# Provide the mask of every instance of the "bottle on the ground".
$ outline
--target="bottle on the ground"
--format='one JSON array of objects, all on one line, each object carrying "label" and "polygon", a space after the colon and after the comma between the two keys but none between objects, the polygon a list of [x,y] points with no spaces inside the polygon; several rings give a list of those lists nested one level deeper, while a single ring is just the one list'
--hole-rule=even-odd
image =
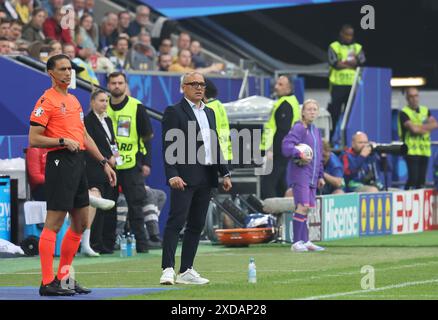
[{"label": "bottle on the ground", "polygon": [[248,267],[248,282],[251,283],[255,283],[257,282],[256,273],[256,269],[255,260],[254,258],[250,258],[250,261]]}]

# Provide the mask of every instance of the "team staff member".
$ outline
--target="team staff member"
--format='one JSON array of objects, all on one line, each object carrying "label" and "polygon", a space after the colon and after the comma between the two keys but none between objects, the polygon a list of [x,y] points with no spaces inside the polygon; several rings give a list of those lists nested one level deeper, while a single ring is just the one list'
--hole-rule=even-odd
[{"label": "team staff member", "polygon": [[216,128],[222,153],[226,161],[231,161],[233,158],[233,154],[231,141],[230,136],[230,129],[228,117],[225,108],[219,99],[217,99],[218,92],[216,87],[214,83],[209,79],[205,79],[206,84],[205,93],[205,97],[204,102],[206,106],[210,108],[214,111],[216,120]]},{"label": "team staff member", "polygon": [[[309,241],[307,222],[307,216],[310,209],[315,207],[316,201],[316,188],[320,189],[324,187],[325,183],[323,176],[322,142],[320,132],[313,122],[317,117],[319,112],[319,107],[316,101],[310,99],[303,102],[302,113],[302,121],[296,123],[283,140],[282,149],[283,155],[291,160],[289,163],[290,167],[288,181],[290,180],[296,208],[293,218],[293,243],[291,250],[296,252],[313,251],[321,251],[325,249],[316,245]],[[313,158],[308,158],[300,151],[295,147],[299,144],[306,144],[312,148],[313,154]],[[303,163],[297,163],[296,160],[301,160]]]},{"label": "team staff member", "polygon": [[275,103],[268,122],[265,124],[260,147],[265,153],[269,161],[273,161],[272,173],[262,176],[261,187],[261,195],[262,199],[274,197],[282,197],[287,189],[286,174],[288,159],[282,155],[281,148],[283,139],[296,122],[300,120],[301,113],[298,100],[293,94],[293,86],[288,77],[284,76],[280,76],[277,80],[275,87],[275,92],[279,99]]},{"label": "team staff member", "polygon": [[[90,106],[91,110],[85,117],[84,122],[88,133],[93,139],[101,152],[107,159],[113,170],[116,166],[117,147],[111,119],[107,117],[108,96],[103,90],[97,90],[91,93]],[[88,227],[84,232],[81,247],[81,253],[90,256],[98,256],[98,253],[107,254],[113,253],[117,220],[116,210],[115,206],[107,210],[96,209],[90,206],[90,217]],[[103,198],[117,201],[117,188],[112,187],[108,182],[106,178],[99,169],[100,163],[90,156],[86,154],[87,176],[91,194],[99,199]]]},{"label": "team staff member", "polygon": [[153,136],[152,127],[146,109],[139,100],[127,95],[127,80],[125,74],[118,72],[114,72],[109,75],[108,80],[108,88],[111,95],[107,112],[109,117],[111,118],[120,156],[123,163],[116,166],[118,172],[119,182],[127,201],[129,210],[128,215],[128,219],[130,223],[131,232],[135,235],[137,248],[137,252],[148,252],[148,236],[144,224],[143,204],[147,196],[144,185],[144,178],[150,174],[150,166],[143,164],[138,159],[138,155],[139,150],[143,150],[150,157],[151,153],[150,142]]},{"label": "team staff member", "polygon": [[[98,149],[93,140],[88,134],[83,123],[83,110],[78,100],[72,95],[68,93],[68,86],[71,80],[71,63],[69,57],[61,54],[51,57],[47,62],[47,71],[52,80],[52,88],[48,89],[38,100],[30,119],[29,143],[30,147],[49,148],[45,172],[46,178],[47,215],[44,228],[40,236],[39,249],[42,272],[42,282],[39,292],[42,296],[72,295],[76,293],[86,294],[91,292],[88,288],[81,287],[74,279],[69,279],[69,270],[80,243],[82,234],[87,224],[89,199],[88,194],[88,185],[85,168],[84,150],[86,150],[99,161],[111,185],[116,185],[116,175]],[[57,277],[53,273],[53,258],[55,250],[56,235],[63,224],[67,211],[71,218],[71,225],[64,237],[61,248],[61,253]],[[69,286],[65,287],[62,283],[68,282]]]},{"label": "team staff member", "polygon": [[354,41],[354,30],[352,26],[348,25],[343,25],[339,35],[340,36],[339,40],[330,44],[328,51],[328,60],[330,68],[329,73],[329,77],[331,100],[328,109],[332,118],[332,130],[331,135],[335,130],[342,110],[342,106],[347,103],[348,99],[354,80],[356,73],[356,68],[365,64],[365,55],[361,45]]},{"label": "team staff member", "polygon": [[398,127],[400,139],[408,146],[408,152],[405,158],[408,170],[408,180],[404,189],[415,189],[422,188],[425,184],[428,161],[431,155],[431,147],[430,132],[438,127],[437,121],[430,113],[428,108],[419,104],[419,93],[417,89],[413,87],[406,90],[406,98],[408,105],[403,108],[399,114],[399,118]]},{"label": "team staff member", "polygon": [[[221,157],[220,147],[215,138],[214,132],[216,128],[214,112],[205,106],[202,101],[206,85],[203,75],[197,72],[191,72],[183,76],[181,86],[185,97],[178,104],[168,107],[165,111],[162,124],[163,150],[166,178],[171,188],[170,203],[170,210],[164,233],[163,242],[162,267],[163,271],[159,284],[171,285],[175,283],[204,285],[210,281],[202,276],[194,270],[193,265],[201,233],[204,227],[206,215],[211,197],[211,189],[218,186],[218,172],[223,178],[223,189],[228,192],[232,187],[230,175],[227,166],[216,157]],[[177,130],[184,132],[185,141],[177,147],[185,149],[185,159],[173,159],[171,154],[167,154],[168,148],[173,149],[180,140],[170,141],[166,134]],[[182,248],[181,263],[178,275],[175,282],[175,254],[178,242],[179,234],[186,222]],[[196,137],[189,137],[191,125],[196,125]],[[193,149],[196,156],[194,160],[187,151]],[[202,134],[202,142],[195,138]],[[195,145],[188,146],[190,141],[195,141]]]}]

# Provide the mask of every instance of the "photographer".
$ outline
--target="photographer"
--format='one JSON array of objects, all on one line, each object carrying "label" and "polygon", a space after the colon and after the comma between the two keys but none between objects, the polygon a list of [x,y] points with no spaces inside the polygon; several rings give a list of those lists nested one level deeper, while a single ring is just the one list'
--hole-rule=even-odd
[{"label": "photographer", "polygon": [[323,141],[323,155],[324,175],[324,179],[326,183],[324,187],[320,191],[321,194],[340,194],[344,193],[345,182],[343,175],[343,168],[341,163],[338,157],[333,153],[329,141]]},{"label": "photographer", "polygon": [[366,134],[359,131],[352,136],[352,147],[343,151],[340,157],[344,170],[344,177],[346,181],[346,192],[377,192],[384,189],[384,178],[380,168],[380,158],[376,152],[374,152]]}]

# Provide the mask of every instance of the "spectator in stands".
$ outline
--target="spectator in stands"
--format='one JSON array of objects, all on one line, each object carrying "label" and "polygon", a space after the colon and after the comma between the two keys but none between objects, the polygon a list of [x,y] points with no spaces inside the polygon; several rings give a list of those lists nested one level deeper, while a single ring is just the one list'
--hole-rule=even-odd
[{"label": "spectator in stands", "polygon": [[218,72],[223,69],[224,65],[220,63],[216,63],[206,68],[201,68],[193,69],[191,62],[191,53],[189,49],[183,49],[179,52],[177,62],[172,64],[169,68],[169,71],[173,72],[177,72],[186,73],[196,71],[202,74]]},{"label": "spectator in stands", "polygon": [[431,131],[438,128],[438,123],[435,118],[431,115],[430,110],[425,106],[420,105],[419,98],[419,93],[417,88],[412,87],[406,89],[406,99],[408,104],[400,111],[398,125],[400,139],[408,146],[408,152],[405,158],[408,170],[408,180],[404,189],[416,189],[424,187],[425,183],[429,159],[431,155],[431,142],[430,137]]},{"label": "spectator in stands", "polygon": [[[63,53],[69,57],[71,59],[72,63],[79,67],[81,71],[77,72],[77,76],[95,85],[99,85],[99,81],[93,69],[89,63],[78,57],[76,57],[75,47],[71,44],[64,44],[63,47]],[[71,66],[75,69],[76,69],[73,65]]]},{"label": "spectator in stands", "polygon": [[15,9],[22,24],[26,24],[29,23],[33,9],[32,1],[30,0],[17,0],[15,4]]},{"label": "spectator in stands", "polygon": [[80,23],[79,30],[78,34],[76,34],[76,43],[81,47],[90,49],[94,52],[96,52],[99,44],[99,39],[97,27],[93,21],[93,16],[85,12],[80,19]]},{"label": "spectator in stands", "polygon": [[118,30],[119,34],[124,33],[128,33],[128,30],[131,20],[130,12],[128,11],[123,11],[118,13]]},{"label": "spectator in stands", "polygon": [[44,9],[40,8],[36,8],[32,13],[32,17],[30,22],[26,25],[25,25],[23,29],[22,38],[30,42],[38,41],[42,41],[46,38],[42,30],[43,28],[43,24],[45,20],[47,17],[47,15]]},{"label": "spectator in stands", "polygon": [[35,148],[29,147],[26,152],[26,160],[27,176],[28,176],[31,194],[31,198],[36,201],[46,201],[45,188],[45,171],[47,155],[48,149],[42,148]]},{"label": "spectator in stands", "polygon": [[344,193],[343,189],[345,186],[345,182],[343,176],[343,168],[341,163],[338,157],[332,152],[330,144],[328,141],[323,141],[323,151],[324,173],[324,179],[326,183],[322,189],[320,194],[339,194]]},{"label": "spectator in stands", "polygon": [[85,0],[73,0],[73,7],[76,14],[78,18],[81,18],[85,12]]},{"label": "spectator in stands", "polygon": [[154,52],[153,47],[142,42],[135,42],[129,52],[129,64],[131,69],[134,70],[144,71],[149,70],[153,70],[154,62]]},{"label": "spectator in stands", "polygon": [[272,172],[261,177],[261,195],[262,199],[283,196],[287,188],[286,175],[289,159],[282,154],[282,141],[294,124],[300,120],[301,114],[298,100],[293,93],[294,89],[292,82],[287,76],[280,76],[277,80],[274,89],[278,99],[275,103],[269,119],[264,126],[260,149],[266,156],[267,160],[272,162]]},{"label": "spectator in stands", "polygon": [[153,27],[153,23],[150,20],[150,11],[149,7],[142,5],[141,5],[137,7],[135,20],[130,23],[128,29],[128,33],[130,37],[132,37],[136,36],[140,33],[142,32],[146,32],[151,33]]},{"label": "spectator in stands", "polygon": [[192,62],[194,67],[197,68],[204,68],[207,66],[207,62],[206,62],[204,57],[202,54],[201,49],[202,49],[201,45],[199,41],[193,40],[195,41],[192,41],[190,46],[190,50],[192,54]]},{"label": "spectator in stands", "polygon": [[56,55],[62,54],[62,45],[60,41],[55,40],[51,40],[48,44],[50,48],[48,56],[49,57]]},{"label": "spectator in stands", "polygon": [[[92,137],[103,156],[107,159],[111,167],[115,170],[117,160],[113,153],[117,148],[111,119],[107,116],[106,112],[108,104],[108,97],[106,93],[100,89],[91,93],[90,108],[90,112],[85,116],[84,123],[88,133]],[[116,219],[116,214],[115,207],[107,211],[97,210],[89,206],[89,212],[90,220],[94,220],[93,224],[89,223],[86,231],[84,232],[82,240],[87,246],[82,245],[81,252],[87,255],[96,256],[96,251],[103,254],[111,253],[115,243]],[[104,174],[101,174],[101,164],[87,153],[85,156],[87,177],[89,184],[89,193],[96,197],[110,199],[116,202],[117,196],[117,188],[111,186]]]},{"label": "spectator in stands", "polygon": [[73,41],[72,36],[69,29],[65,29],[61,27],[61,23],[63,16],[60,9],[55,9],[54,15],[46,19],[43,25],[43,31],[46,37],[51,39],[60,41],[63,43],[71,43],[74,45]]},{"label": "spectator in stands", "polygon": [[11,43],[7,38],[1,37],[0,38],[0,55],[7,55],[12,53]]},{"label": "spectator in stands", "polygon": [[172,62],[172,56],[169,54],[162,54],[158,56],[158,71],[165,71],[165,72],[169,71],[169,67],[171,66]]},{"label": "spectator in stands", "polygon": [[186,32],[181,32],[178,38],[177,42],[177,46],[174,46],[172,47],[170,52],[174,59],[174,61],[176,61],[180,51],[184,49],[190,50],[191,38],[191,36]]},{"label": "spectator in stands", "polygon": [[172,47],[172,43],[171,39],[167,38],[163,38],[165,39],[162,39],[160,44],[159,49],[158,55],[166,54],[170,54],[172,56],[170,52]]},{"label": "spectator in stands", "polygon": [[116,41],[115,44],[114,49],[110,51],[108,57],[113,64],[115,69],[115,70],[119,71],[126,70],[130,69],[131,67],[129,63],[128,53],[129,51],[129,40],[123,37],[119,37]]},{"label": "spectator in stands", "polygon": [[94,0],[86,0],[85,3],[85,7],[84,12],[85,12],[89,14],[94,16],[94,7],[95,5]]},{"label": "spectator in stands", "polygon": [[11,21],[7,19],[2,19],[0,22],[0,37],[5,38],[9,38],[9,34],[11,23]]},{"label": "spectator in stands", "polygon": [[346,192],[377,192],[384,189],[384,177],[381,170],[380,157],[372,151],[371,145],[366,134],[359,131],[352,136],[352,147],[342,152],[340,159],[343,164],[344,176],[346,184]]},{"label": "spectator in stands", "polygon": [[19,18],[17,13],[14,8],[14,7],[9,0],[0,0],[0,11],[4,12],[5,13],[7,18],[9,19],[13,19],[15,20]]},{"label": "spectator in stands", "polygon": [[49,17],[55,16],[54,15],[56,11],[57,10],[62,8],[64,4],[64,0],[43,0],[42,2],[42,6],[46,11]]},{"label": "spectator in stands", "polygon": [[365,61],[365,56],[361,45],[354,41],[354,30],[352,26],[348,25],[344,25],[341,29],[338,41],[331,43],[328,50],[328,60],[330,67],[329,80],[330,84],[331,102],[328,107],[328,111],[330,112],[332,119],[332,134],[335,130],[342,111],[343,105],[347,103],[351,88],[353,84],[357,67],[364,65]]},{"label": "spectator in stands", "polygon": [[99,45],[98,49],[105,54],[111,47],[114,44],[118,37],[118,33],[116,29],[118,24],[114,24],[114,20],[109,16],[107,14],[102,20],[102,22],[99,29]]},{"label": "spectator in stands", "polygon": [[9,33],[9,40],[13,42],[15,42],[21,39],[22,35],[23,25],[19,20],[16,20],[11,23]]}]

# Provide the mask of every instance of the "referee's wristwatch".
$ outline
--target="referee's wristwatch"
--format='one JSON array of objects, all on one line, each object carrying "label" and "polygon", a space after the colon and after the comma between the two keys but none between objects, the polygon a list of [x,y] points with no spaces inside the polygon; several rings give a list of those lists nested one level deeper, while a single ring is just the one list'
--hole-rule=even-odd
[{"label": "referee's wristwatch", "polygon": [[99,161],[103,168],[108,162],[109,161],[105,158],[103,158],[103,159]]},{"label": "referee's wristwatch", "polygon": [[58,140],[60,146],[63,147],[65,146],[65,143],[64,138],[59,138],[59,142]]}]

